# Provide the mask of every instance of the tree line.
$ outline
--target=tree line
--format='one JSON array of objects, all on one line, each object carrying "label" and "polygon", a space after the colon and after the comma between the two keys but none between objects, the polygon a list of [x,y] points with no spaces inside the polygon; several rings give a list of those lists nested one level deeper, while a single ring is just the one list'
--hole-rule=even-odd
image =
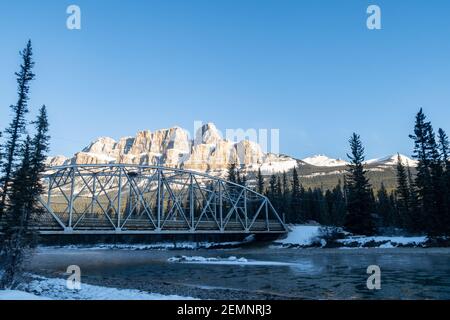
[{"label": "tree line", "polygon": [[[411,234],[426,234],[430,236],[439,236],[450,235],[450,179],[449,140],[443,129],[439,129],[436,137],[430,122],[427,121],[422,109],[417,114],[413,133],[410,137],[414,143],[413,157],[418,164],[414,172],[408,163],[404,163],[398,154],[397,175],[397,187],[389,193],[382,182],[376,191],[372,186],[364,168],[365,152],[360,136],[354,133],[349,140],[350,150],[348,157],[350,161],[343,179],[334,188],[325,190],[321,188],[304,188],[300,180],[296,167],[288,177],[287,172],[277,175],[273,174],[267,179],[258,170],[254,190],[267,196],[279,213],[283,215],[287,223],[307,223],[312,221],[325,225],[342,227],[355,234],[372,235],[388,232],[399,229]],[[236,165],[231,163],[228,170],[228,180],[240,184],[246,185],[247,178],[240,173]]]},{"label": "tree line", "polygon": [[[46,154],[49,148],[48,121],[46,106],[40,107],[36,120],[30,122],[26,117],[29,112],[29,102],[30,84],[35,79],[33,53],[31,41],[28,41],[27,45],[20,53],[22,62],[16,76],[18,98],[16,103],[10,106],[12,117],[11,121],[4,131],[0,145],[0,259],[0,289],[13,288],[17,283],[22,270],[22,266],[35,242],[35,235],[30,227],[30,223],[42,210],[38,203],[38,197],[43,191],[41,179],[45,166]],[[31,125],[33,134],[28,133]]]}]

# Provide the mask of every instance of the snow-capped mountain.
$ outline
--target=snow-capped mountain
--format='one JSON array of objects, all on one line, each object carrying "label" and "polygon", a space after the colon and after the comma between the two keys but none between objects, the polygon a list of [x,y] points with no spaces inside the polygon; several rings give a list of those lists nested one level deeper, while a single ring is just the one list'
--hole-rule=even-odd
[{"label": "snow-capped mountain", "polygon": [[[345,172],[348,162],[323,155],[317,155],[299,160],[286,155],[277,155],[263,152],[259,144],[248,140],[243,140],[237,143],[222,138],[214,123],[209,123],[202,126],[198,131],[194,139],[190,138],[188,132],[179,127],[158,130],[153,132],[148,131],[141,131],[132,137],[124,137],[117,140],[107,137],[100,137],[72,157],[59,156],[47,158],[48,166],[55,166],[74,163],[81,164],[97,164],[114,163],[162,165],[168,167],[181,168],[203,172],[207,172],[214,175],[225,176],[230,163],[236,163],[242,172],[254,177],[256,172],[260,169],[263,175],[269,175],[285,172],[289,173],[293,168],[298,167],[300,177],[313,179],[342,176]],[[385,157],[369,160],[365,163],[371,172],[389,172],[393,176],[397,162],[397,154]],[[402,163],[412,167],[416,166],[417,162],[401,154]]]},{"label": "snow-capped mountain", "polygon": [[[379,165],[394,166],[398,164],[398,154],[393,154],[395,155],[390,155],[385,157],[373,159],[366,161],[365,164],[370,165]],[[401,163],[405,166],[416,167],[418,162],[404,155],[400,154],[400,159]]]},{"label": "snow-capped mountain", "polygon": [[83,164],[93,164],[116,163],[162,165],[168,167],[181,168],[205,172],[225,173],[230,163],[236,163],[243,171],[255,171],[259,169],[266,174],[277,173],[290,170],[298,165],[298,161],[291,157],[263,152],[259,144],[248,140],[243,140],[237,143],[222,138],[214,124],[209,123],[202,126],[196,134],[195,139],[190,139],[187,131],[179,127],[159,130],[154,132],[146,131],[140,131],[133,137],[123,137],[117,141],[108,137],[98,138],[81,151],[77,153],[71,158],[60,156],[49,158],[47,162],[49,166],[54,166],[72,163]]},{"label": "snow-capped mountain", "polygon": [[336,159],[330,158],[324,155],[316,155],[314,156],[305,158],[300,161],[302,161],[306,163],[314,166],[323,167],[332,167],[345,166],[349,163],[345,161],[340,159]]}]

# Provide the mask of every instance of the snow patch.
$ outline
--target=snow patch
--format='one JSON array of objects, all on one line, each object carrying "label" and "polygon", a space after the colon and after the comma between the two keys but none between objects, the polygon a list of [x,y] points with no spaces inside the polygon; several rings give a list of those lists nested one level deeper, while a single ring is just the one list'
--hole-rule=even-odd
[{"label": "snow patch", "polygon": [[[396,154],[394,155],[390,155],[385,157],[368,160],[364,163],[367,164],[382,164],[391,166],[393,165],[397,165],[398,163],[398,155]],[[418,161],[412,159],[404,155],[400,154],[400,158],[403,165],[413,167],[417,166],[418,162]]]},{"label": "snow patch", "polygon": [[50,299],[23,291],[17,290],[0,290],[0,300],[7,300],[11,301],[26,300],[28,301],[33,300],[50,300]]},{"label": "snow patch", "polygon": [[135,251],[144,250],[180,250],[215,249],[237,247],[255,240],[254,236],[250,235],[242,241],[226,242],[172,242],[174,243],[165,242],[149,244],[107,244],[85,245],[76,245],[54,246],[39,246],[39,250],[44,250],[58,248],[73,250],[137,250]]},{"label": "snow patch", "polygon": [[313,244],[318,239],[321,234],[320,230],[322,226],[299,225],[289,226],[290,231],[285,239],[278,240],[274,243],[285,245],[289,245],[308,246]]},{"label": "snow patch", "polygon": [[419,246],[424,244],[427,240],[427,236],[413,237],[395,236],[391,237],[385,236],[374,236],[368,237],[358,236],[354,236],[343,239],[339,239],[335,241],[343,245],[350,246],[362,247],[366,246],[370,243],[374,243],[375,247],[384,248],[392,248],[400,246]]},{"label": "snow patch", "polygon": [[282,158],[264,163],[260,166],[261,173],[264,175],[269,175],[278,173],[287,172],[297,167],[297,160],[287,157],[286,158]]},{"label": "snow patch", "polygon": [[174,295],[165,295],[154,293],[150,293],[133,289],[121,289],[84,284],[82,282],[80,290],[71,290],[67,288],[65,279],[53,278],[48,278],[37,276],[33,276],[35,280],[26,285],[24,289],[33,295],[40,297],[48,297],[57,300],[193,300],[193,298]]},{"label": "snow patch", "polygon": [[345,166],[349,164],[349,163],[343,160],[330,158],[324,155],[314,155],[316,156],[309,157],[302,159],[302,161],[309,164],[314,166],[325,167]]},{"label": "snow patch", "polygon": [[239,258],[232,256],[227,258],[213,257],[189,256],[179,256],[173,257],[168,259],[169,262],[174,263],[204,264],[227,265],[237,265],[268,266],[290,266],[295,265],[291,263],[270,261],[265,261],[249,260],[243,257]]}]

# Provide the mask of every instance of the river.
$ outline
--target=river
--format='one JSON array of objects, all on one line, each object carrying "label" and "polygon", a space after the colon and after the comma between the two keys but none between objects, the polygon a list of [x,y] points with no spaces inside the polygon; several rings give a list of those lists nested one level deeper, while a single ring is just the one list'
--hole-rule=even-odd
[{"label": "river", "polygon": [[[330,249],[288,249],[273,247],[246,247],[233,249],[165,250],[39,248],[27,267],[29,272],[50,277],[67,277],[65,271],[69,265],[79,265],[82,273],[82,282],[97,285],[120,288],[135,289],[166,294],[174,294],[204,299],[450,299],[450,248]],[[381,270],[381,290],[368,290],[366,283],[368,276],[366,268],[371,265],[378,265]],[[172,262],[168,259],[181,256],[199,257],[195,263]]]}]

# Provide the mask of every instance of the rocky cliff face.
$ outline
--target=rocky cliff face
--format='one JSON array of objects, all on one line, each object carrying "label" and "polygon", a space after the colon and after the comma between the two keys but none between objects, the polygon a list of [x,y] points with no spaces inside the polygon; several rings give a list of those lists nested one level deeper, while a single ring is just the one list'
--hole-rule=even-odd
[{"label": "rocky cliff face", "polygon": [[[177,127],[155,131],[140,131],[133,137],[124,137],[117,141],[111,138],[105,137],[99,138],[71,158],[60,156],[48,158],[47,162],[48,166],[55,166],[74,163],[81,164],[102,164],[115,163],[149,165],[159,165],[176,168],[181,168],[203,172],[224,177],[230,164],[235,162],[242,173],[254,173],[260,169],[263,175],[268,175],[288,172],[298,166],[300,178],[318,180],[318,177],[333,176],[344,174],[348,163],[342,160],[330,158],[322,155],[310,157],[300,160],[287,156],[264,153],[256,142],[245,140],[236,143],[222,138],[214,124],[210,123],[200,128],[192,140],[184,129]],[[365,165],[370,172],[384,174],[390,174],[395,181],[395,167],[398,161],[397,154],[385,157],[366,161]],[[401,154],[400,158],[404,165],[416,166],[417,162]]]},{"label": "rocky cliff face", "polygon": [[214,124],[210,123],[199,128],[194,139],[190,139],[188,134],[184,129],[177,127],[159,130],[154,132],[146,131],[139,131],[135,137],[125,137],[117,141],[111,138],[103,137],[96,140],[80,152],[76,153],[72,158],[66,158],[62,156],[53,157],[48,159],[48,164],[52,166],[74,163],[81,164],[97,164],[114,163],[162,165],[168,167],[182,168],[199,171],[213,171],[222,172],[226,170],[230,163],[236,163],[241,169],[254,171],[260,168],[265,171],[274,173],[292,169],[298,162],[293,158],[264,153],[258,144],[248,140],[244,140],[237,143],[223,139]]}]

